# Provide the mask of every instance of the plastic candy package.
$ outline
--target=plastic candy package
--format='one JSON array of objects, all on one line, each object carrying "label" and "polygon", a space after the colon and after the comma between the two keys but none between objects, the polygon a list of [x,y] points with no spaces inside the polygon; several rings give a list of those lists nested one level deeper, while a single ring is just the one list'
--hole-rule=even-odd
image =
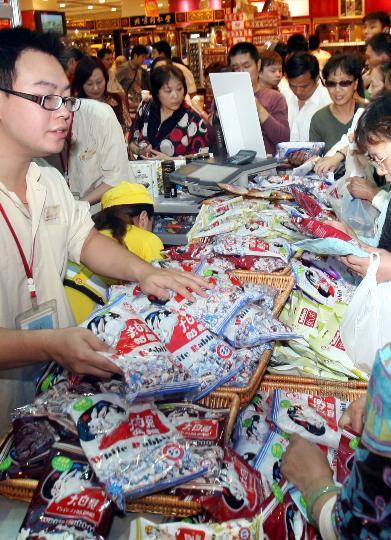
[{"label": "plastic candy package", "polygon": [[36,384],[36,389],[35,394],[37,396],[46,392],[52,387],[58,384],[66,383],[68,378],[68,372],[58,364],[55,361],[48,363],[42,371]]},{"label": "plastic candy package", "polygon": [[97,483],[96,478],[80,447],[56,443],[51,452],[20,529],[17,540],[24,540],[28,538],[51,539],[103,540],[108,534],[113,517],[113,506],[102,487]]},{"label": "plastic candy package", "polygon": [[159,395],[187,393],[195,391],[198,387],[198,381],[191,380],[189,373],[179,361],[170,354],[157,336],[134,310],[131,299],[124,295],[119,295],[101,309],[94,312],[83,325],[92,331],[100,339],[116,349],[116,353],[102,353],[121,368],[127,387],[127,396],[129,400]]},{"label": "plastic candy package", "polygon": [[212,252],[212,246],[208,243],[198,243],[194,244],[191,244],[187,246],[172,247],[162,252],[167,258],[175,261],[179,261],[198,260],[204,257],[210,256]]},{"label": "plastic candy package", "polygon": [[178,294],[166,303],[166,309],[176,312],[181,311],[193,316],[195,320],[199,321],[211,331],[218,335],[220,335],[227,322],[245,305],[251,301],[253,295],[248,292],[244,292],[239,283],[235,284],[228,279],[222,279],[210,278],[209,281],[215,285],[213,289],[205,291],[207,297],[196,296],[196,301],[192,304]]},{"label": "plastic candy package", "polygon": [[313,157],[322,155],[325,147],[325,142],[281,142],[276,145],[276,157],[278,161],[288,160],[291,154],[298,152],[304,152],[303,160],[307,160]]},{"label": "plastic candy package", "polygon": [[268,342],[262,345],[257,347],[240,349],[235,352],[236,363],[241,365],[240,371],[229,380],[224,386],[235,387],[245,387],[249,385],[253,375],[258,367],[261,358],[264,352],[272,347]]},{"label": "plastic candy package", "polygon": [[39,479],[43,469],[48,453],[48,452],[42,453],[40,457],[28,464],[27,468],[17,460],[14,444],[14,440],[15,436],[12,430],[2,441],[0,447],[0,481],[11,479],[22,478]]},{"label": "plastic candy package", "polygon": [[326,397],[314,396],[279,390],[274,390],[271,410],[269,419],[279,430],[289,434],[298,433],[308,440],[320,444],[337,449],[341,435],[341,431],[338,427],[338,422],[343,413],[346,409],[348,402],[340,400],[334,397]]},{"label": "plastic candy package", "polygon": [[173,403],[167,404],[159,404],[159,408],[182,435],[184,439],[188,441],[194,454],[198,455],[201,463],[202,467],[207,467],[208,471],[204,476],[182,485],[175,489],[175,491],[184,494],[190,493],[197,494],[206,494],[212,491],[211,488],[219,474],[221,465],[224,455],[224,446],[225,434],[229,413],[229,409],[209,409],[189,403]]},{"label": "plastic candy package", "polygon": [[132,498],[167,489],[191,480],[206,473],[207,469],[201,465],[199,457],[192,452],[189,444],[175,427],[155,405],[148,403],[130,406],[116,394],[98,394],[90,397],[84,397],[74,402],[71,408],[70,413],[77,427],[82,447],[98,478],[106,487],[107,491],[120,508],[124,509],[124,497]]},{"label": "plastic candy package", "polygon": [[286,340],[293,339],[298,336],[291,329],[274,317],[272,311],[263,308],[254,304],[249,304],[241,309],[239,313],[230,320],[223,330],[223,335],[231,345],[237,348],[254,347],[273,340]]},{"label": "plastic candy package", "polygon": [[213,496],[201,498],[200,502],[205,509],[209,512],[214,519],[220,523],[239,517],[250,519],[254,517],[259,513],[264,497],[259,473],[230,448],[225,448],[224,459],[218,481],[223,488],[223,494],[219,497]]},{"label": "plastic candy package", "polygon": [[262,521],[262,516],[258,516],[251,521],[244,519],[231,520],[221,524],[215,523],[199,524],[180,522],[176,522],[157,524],[139,516],[131,525],[129,540],[263,540]]},{"label": "plastic candy package", "polygon": [[225,258],[234,264],[237,270],[241,270],[256,271],[268,273],[279,272],[285,269],[287,265],[282,259],[275,257],[262,257],[250,255],[244,256],[225,256]]},{"label": "plastic candy package", "polygon": [[358,242],[348,235],[325,222],[320,221],[312,218],[302,218],[298,217],[296,223],[300,231],[316,237],[316,239],[306,239],[299,241],[294,244],[294,248],[297,250],[301,249],[322,255],[337,255],[339,256],[354,255],[361,257],[368,257],[369,255],[359,246]]},{"label": "plastic candy package", "polygon": [[143,311],[141,315],[149,327],[162,341],[178,363],[184,366],[189,373],[192,379],[198,381],[199,388],[194,399],[198,400],[207,395],[216,388],[232,378],[242,368],[242,362],[235,354],[235,350],[224,341],[213,334],[184,309],[177,313],[173,313],[165,308],[151,304],[150,308]]},{"label": "plastic candy package", "polygon": [[307,523],[300,510],[293,500],[288,490],[289,485],[285,482],[276,495],[272,493],[263,506],[263,512],[264,520],[263,525],[265,538],[275,538],[279,540],[319,540],[319,536],[316,530],[312,526]]},{"label": "plastic candy package", "polygon": [[258,453],[270,431],[270,427],[266,419],[271,402],[271,397],[268,392],[257,392],[248,406],[240,411],[235,426],[235,430],[233,436],[233,449],[252,466]]},{"label": "plastic candy package", "polygon": [[332,307],[337,302],[342,302],[348,304],[351,300],[355,292],[356,287],[350,283],[346,282],[342,279],[336,280],[331,278],[329,274],[314,266],[305,264],[293,259],[291,265],[295,278],[297,286],[313,299],[322,304]]},{"label": "plastic candy package", "polygon": [[282,482],[281,464],[282,456],[286,449],[289,443],[289,436],[285,433],[278,433],[274,431],[270,431],[266,437],[263,444],[254,460],[254,468],[260,472],[262,480],[262,484],[264,488],[266,497],[267,497],[272,493],[278,493]]},{"label": "plastic candy package", "polygon": [[296,188],[292,188],[292,195],[294,196],[295,200],[299,205],[306,213],[308,216],[315,217],[322,213],[322,206],[311,196],[306,193],[300,189]]},{"label": "plastic candy package", "polygon": [[352,469],[354,458],[355,452],[360,442],[360,436],[347,427],[342,431],[340,442],[338,447],[337,462],[337,479],[339,483],[344,483],[345,479],[350,475]]},{"label": "plastic candy package", "polygon": [[221,255],[234,255],[238,256],[253,255],[260,257],[276,257],[283,260],[287,264],[290,258],[291,254],[290,244],[285,240],[281,238],[274,238],[267,241],[263,239],[251,236],[239,237],[232,235],[224,235],[219,238],[219,242],[213,246],[214,253]]}]

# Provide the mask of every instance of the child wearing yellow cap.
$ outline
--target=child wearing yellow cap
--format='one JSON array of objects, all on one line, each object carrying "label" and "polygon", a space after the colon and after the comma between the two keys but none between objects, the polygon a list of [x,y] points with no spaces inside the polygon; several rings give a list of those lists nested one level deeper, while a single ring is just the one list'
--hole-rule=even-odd
[{"label": "child wearing yellow cap", "polygon": [[[134,184],[123,182],[115,187],[105,192],[101,200],[102,210],[93,216],[95,227],[103,234],[111,237],[123,245],[131,252],[148,262],[161,258],[162,242],[152,231],[154,210],[153,201],[145,187],[140,184]],[[109,285],[114,284],[113,280],[92,273],[87,267],[78,265],[74,263],[69,263],[64,283],[70,305],[77,324],[79,324],[88,317],[97,304],[102,304],[106,302],[106,291]]]}]

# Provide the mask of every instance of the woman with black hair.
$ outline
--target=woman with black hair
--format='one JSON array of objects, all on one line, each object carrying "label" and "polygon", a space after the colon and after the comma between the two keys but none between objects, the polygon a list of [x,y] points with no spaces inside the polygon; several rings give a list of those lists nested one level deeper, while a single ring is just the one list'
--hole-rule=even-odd
[{"label": "woman with black hair", "polygon": [[327,62],[322,71],[322,81],[329,93],[332,103],[326,106],[315,113],[311,119],[309,137],[310,141],[321,141],[325,142],[325,153],[338,142],[344,134],[346,134],[351,125],[354,115],[358,108],[355,98],[356,91],[363,93],[363,89],[361,75],[361,62],[353,55],[334,55]]},{"label": "woman with black hair", "polygon": [[113,108],[119,122],[125,131],[129,130],[132,122],[124,94],[108,92],[107,87],[109,80],[109,75],[102,61],[98,58],[90,56],[84,56],[77,65],[71,87],[73,95],[82,98],[93,99],[105,103]]},{"label": "woman with black hair", "polygon": [[[102,210],[93,216],[95,227],[102,234],[114,239],[128,250],[147,262],[160,259],[163,248],[162,242],[152,231],[154,211],[153,201],[144,185],[123,182],[115,187],[105,192],[102,198]],[[106,303],[106,288],[117,281],[95,274],[85,266],[69,262],[64,282],[67,294],[75,320],[79,324],[87,318],[96,305]]]},{"label": "woman with black hair", "polygon": [[150,79],[153,99],[149,101],[141,103],[137,112],[132,129],[131,150],[135,155],[139,155],[143,158],[166,159],[191,154],[198,153],[201,149],[209,147],[207,127],[204,121],[185,101],[187,90],[186,82],[182,72],[173,65],[168,63],[151,69]]}]

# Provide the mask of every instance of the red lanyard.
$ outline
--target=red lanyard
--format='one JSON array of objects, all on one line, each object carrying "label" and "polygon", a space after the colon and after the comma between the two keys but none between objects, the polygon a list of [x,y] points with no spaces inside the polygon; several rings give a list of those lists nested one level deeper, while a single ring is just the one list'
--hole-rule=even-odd
[{"label": "red lanyard", "polygon": [[33,271],[32,273],[34,255],[35,245],[35,237],[34,239],[31,260],[30,266],[27,261],[27,260],[15,231],[1,203],[0,204],[0,211],[13,237],[19,252],[23,264],[27,279],[28,283],[28,288],[33,305],[37,304],[36,303],[36,291],[35,284],[33,278]]},{"label": "red lanyard", "polygon": [[74,118],[74,113],[72,113],[71,118],[70,124],[66,139],[67,144],[66,155],[66,163],[64,163],[64,160],[62,152],[60,154],[61,165],[69,188],[69,180],[68,176],[69,166],[69,162],[72,140],[72,130]]}]

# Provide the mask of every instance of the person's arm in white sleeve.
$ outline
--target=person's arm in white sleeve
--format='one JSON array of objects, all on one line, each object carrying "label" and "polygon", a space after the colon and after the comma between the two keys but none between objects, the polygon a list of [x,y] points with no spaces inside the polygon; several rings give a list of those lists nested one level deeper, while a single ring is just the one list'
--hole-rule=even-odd
[{"label": "person's arm in white sleeve", "polygon": [[99,168],[103,178],[103,182],[96,188],[85,195],[82,200],[94,204],[99,201],[104,192],[116,185],[121,181],[127,181],[129,178],[127,149],[122,128],[113,110],[110,106],[105,106],[97,117],[96,134],[98,140],[97,151],[99,159]]},{"label": "person's arm in white sleeve", "polygon": [[320,512],[319,519],[319,531],[323,540],[337,540],[336,532],[334,526],[334,509],[337,497],[335,494],[334,496],[327,500],[322,507]]}]

